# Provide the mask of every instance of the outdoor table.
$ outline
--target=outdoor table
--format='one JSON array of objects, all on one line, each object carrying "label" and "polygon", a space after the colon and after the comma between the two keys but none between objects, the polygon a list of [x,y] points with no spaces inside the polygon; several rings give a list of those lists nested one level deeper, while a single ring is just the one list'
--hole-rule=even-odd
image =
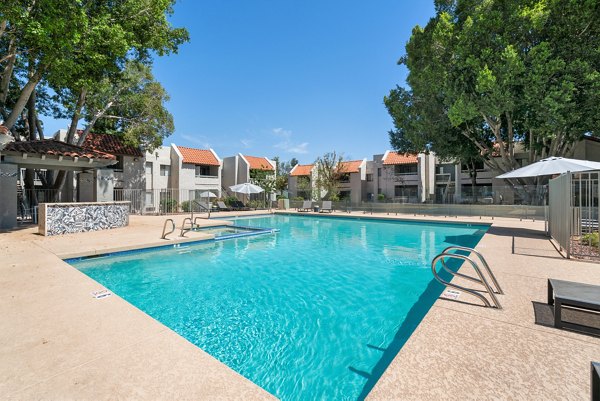
[{"label": "outdoor table", "polygon": [[320,211],[320,206],[317,205],[313,207],[313,211],[317,213]]}]

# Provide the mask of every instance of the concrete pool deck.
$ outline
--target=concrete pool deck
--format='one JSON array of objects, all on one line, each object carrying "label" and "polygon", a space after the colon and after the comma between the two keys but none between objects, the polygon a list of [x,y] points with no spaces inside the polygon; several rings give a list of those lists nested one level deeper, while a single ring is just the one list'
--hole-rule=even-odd
[{"label": "concrete pool deck", "polygon": [[[0,234],[0,399],[271,399],[275,398],[116,295],[97,300],[89,294],[102,286],[59,259],[169,243],[159,239],[165,216],[131,216],[130,226],[120,229],[52,237],[39,236],[30,228]],[[548,277],[600,285],[600,264],[563,259],[543,234],[543,222],[520,221],[515,219],[439,218],[415,218],[419,220],[494,224],[476,247],[489,262],[506,294],[498,297],[504,309],[498,310],[476,306],[477,301],[462,293],[461,303],[439,299],[397,355],[395,349],[382,350],[382,359],[378,369],[386,369],[369,394],[369,400],[503,399],[526,400],[589,399],[589,363],[600,358],[600,338],[555,329],[535,324],[534,308],[546,302],[546,281]],[[210,238],[204,233],[188,233],[191,239]],[[511,254],[512,235],[516,238],[515,255]],[[221,212],[213,217],[244,214]],[[203,220],[203,224],[216,225],[220,222]],[[354,211],[353,217],[370,217]],[[178,225],[185,216],[174,216]],[[416,219],[406,215],[397,218]]]}]

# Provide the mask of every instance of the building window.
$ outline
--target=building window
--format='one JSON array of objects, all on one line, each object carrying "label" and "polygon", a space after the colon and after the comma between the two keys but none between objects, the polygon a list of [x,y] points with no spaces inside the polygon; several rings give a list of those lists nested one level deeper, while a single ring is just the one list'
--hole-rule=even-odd
[{"label": "building window", "polygon": [[409,164],[395,165],[394,167],[394,171],[396,175],[412,175],[417,174],[418,170],[417,164],[415,163],[413,164]]},{"label": "building window", "polygon": [[350,174],[348,173],[344,173],[343,175],[342,173],[339,179],[339,182],[343,183],[347,183],[350,182]]},{"label": "building window", "polygon": [[210,174],[210,166],[198,165],[196,165],[195,168],[195,175],[196,177],[203,176],[209,176]]},{"label": "building window", "polygon": [[160,175],[163,176],[170,176],[170,166],[168,165],[160,165]]},{"label": "building window", "polygon": [[373,180],[373,174],[366,174],[366,181],[368,182],[372,182]]},{"label": "building window", "polygon": [[340,191],[339,196],[340,201],[350,199],[351,193],[350,191]]},{"label": "building window", "polygon": [[145,165],[145,171],[147,175],[152,175],[153,163],[151,162],[146,162]]},{"label": "building window", "polygon": [[417,196],[418,191],[418,187],[416,186],[410,186],[398,185],[394,187],[394,196],[397,197],[406,197],[413,198]]},{"label": "building window", "polygon": [[383,176],[382,175],[382,169],[380,168],[378,168],[377,175],[379,177]]}]

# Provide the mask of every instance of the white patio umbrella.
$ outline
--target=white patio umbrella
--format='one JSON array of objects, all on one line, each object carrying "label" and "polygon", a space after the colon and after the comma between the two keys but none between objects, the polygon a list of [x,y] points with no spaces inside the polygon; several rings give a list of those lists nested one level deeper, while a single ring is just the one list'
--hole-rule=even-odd
[{"label": "white patio umbrella", "polygon": [[236,193],[240,193],[248,195],[250,194],[264,192],[263,188],[260,187],[256,185],[249,183],[241,183],[243,184],[233,185],[235,186],[230,186],[230,190]]},{"label": "white patio umbrella", "polygon": [[235,186],[230,186],[230,190],[231,190],[236,193],[241,193],[249,196],[250,194],[263,192],[265,190],[259,186],[249,183],[241,183],[243,184],[233,185]]},{"label": "white patio umbrella", "polygon": [[507,179],[533,177],[560,174],[567,172],[580,172],[585,171],[600,170],[600,163],[586,160],[582,160],[559,157],[550,157],[526,166],[498,176],[495,178]]},{"label": "white patio umbrella", "polygon": [[209,206],[210,198],[215,198],[218,196],[216,195],[210,191],[205,191],[201,193],[200,192],[199,196],[201,199],[204,198],[206,199],[206,203],[207,207]]}]

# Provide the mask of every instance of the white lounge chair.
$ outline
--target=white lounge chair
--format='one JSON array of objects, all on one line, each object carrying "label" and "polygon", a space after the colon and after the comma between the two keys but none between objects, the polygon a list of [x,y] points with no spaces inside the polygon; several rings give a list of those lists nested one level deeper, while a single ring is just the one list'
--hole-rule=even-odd
[{"label": "white lounge chair", "polygon": [[303,201],[303,203],[302,207],[297,209],[298,212],[308,212],[312,211],[312,201],[308,200],[309,201]]},{"label": "white lounge chair", "polygon": [[320,211],[320,213],[322,213],[326,212],[330,213],[333,211],[332,206],[332,201],[323,201],[322,204]]}]

